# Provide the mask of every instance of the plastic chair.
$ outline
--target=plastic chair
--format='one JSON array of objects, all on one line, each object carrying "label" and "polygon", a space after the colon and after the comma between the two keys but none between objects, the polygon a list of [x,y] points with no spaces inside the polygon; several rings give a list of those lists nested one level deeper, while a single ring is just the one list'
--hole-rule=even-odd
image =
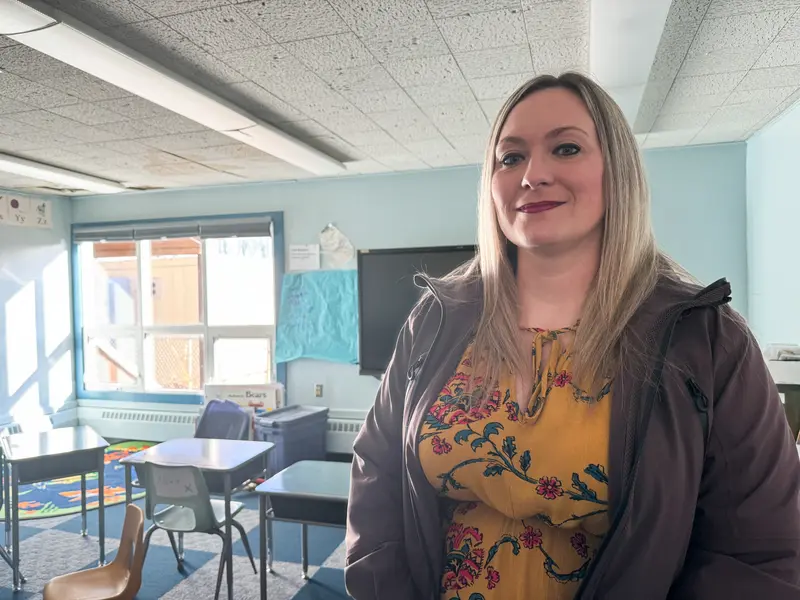
[{"label": "plastic chair", "polygon": [[144,519],[142,510],[133,503],[126,506],[125,520],[118,550],[112,562],[104,566],[55,577],[47,583],[43,591],[43,600],[133,600],[141,587],[143,562],[146,549],[143,543],[143,533]]},{"label": "plastic chair", "polygon": [[[146,554],[152,534],[158,529],[166,531],[177,560],[179,572],[183,570],[183,556],[176,546],[174,533],[182,534],[196,532],[217,535],[224,541],[220,559],[216,589],[214,599],[218,599],[227,556],[233,550],[228,544],[222,529],[225,524],[225,500],[212,499],[209,494],[203,474],[196,466],[185,466],[163,465],[147,461],[143,466],[147,500],[146,504],[147,518],[153,521],[144,538],[144,550]],[[231,525],[239,531],[242,541],[255,573],[257,573],[255,562],[245,530],[233,517],[243,509],[244,503],[231,501]],[[167,506],[160,510],[155,510],[160,506]]]}]

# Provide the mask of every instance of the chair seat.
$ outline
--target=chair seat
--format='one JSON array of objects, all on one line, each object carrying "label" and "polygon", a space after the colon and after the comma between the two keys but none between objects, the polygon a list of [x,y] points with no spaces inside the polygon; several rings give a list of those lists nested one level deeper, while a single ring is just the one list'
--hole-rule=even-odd
[{"label": "chair seat", "polygon": [[113,563],[104,566],[55,577],[47,583],[43,591],[43,600],[115,600],[123,597],[130,575],[129,571]]},{"label": "chair seat", "polygon": [[[195,519],[195,515],[192,509],[174,505],[166,508],[156,513],[153,517],[153,522],[160,528],[171,531],[184,532],[189,532],[196,531]],[[225,522],[225,504],[224,500],[211,498],[210,501],[216,525],[220,528]],[[234,517],[244,508],[244,504],[240,502],[231,501],[231,516]]]}]

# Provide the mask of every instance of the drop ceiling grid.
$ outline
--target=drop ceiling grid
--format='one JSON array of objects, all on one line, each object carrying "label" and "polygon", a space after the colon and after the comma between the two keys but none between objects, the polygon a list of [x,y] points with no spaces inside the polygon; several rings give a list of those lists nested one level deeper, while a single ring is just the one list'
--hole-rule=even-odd
[{"label": "drop ceiling grid", "polygon": [[674,0],[635,125],[636,133],[647,133],[644,147],[713,143],[743,140],[794,104],[800,83],[800,0],[772,0],[762,3],[739,0]]},{"label": "drop ceiling grid", "polygon": [[[181,73],[200,80],[203,85],[341,160],[351,159],[355,170],[387,170],[477,162],[483,155],[474,138],[488,134],[489,124],[503,97],[534,73],[534,56],[549,56],[550,65],[540,62],[538,69],[586,68],[588,61],[588,0],[558,0],[544,5],[530,0],[502,0],[489,4],[481,0],[408,0],[400,4],[372,0],[275,0],[270,2],[202,0],[46,0],[50,4]],[[11,117],[28,111],[27,123],[61,134],[57,147],[26,146],[9,149],[60,159],[56,164],[114,178],[139,179],[148,184],[164,183],[176,169],[173,158],[181,158],[185,172],[206,167],[226,175],[258,177],[258,157],[231,156],[227,159],[199,159],[186,153],[206,147],[225,144],[235,156],[239,144],[178,117],[171,119],[160,108],[138,98],[138,113],[118,109],[119,102],[134,101],[128,94],[67,67],[46,57],[29,61],[40,70],[25,69],[35,85],[65,87],[67,76],[76,81],[63,94],[42,106],[0,97],[0,111]],[[90,163],[69,156],[69,145],[92,143],[113,154],[94,157]],[[114,149],[133,142],[144,146],[148,160],[137,161]],[[534,51],[535,45],[564,34],[568,42],[555,45],[549,54]],[[17,45],[15,52],[24,55],[28,48]],[[273,161],[271,174],[282,177]],[[82,89],[83,99],[70,94]]]}]

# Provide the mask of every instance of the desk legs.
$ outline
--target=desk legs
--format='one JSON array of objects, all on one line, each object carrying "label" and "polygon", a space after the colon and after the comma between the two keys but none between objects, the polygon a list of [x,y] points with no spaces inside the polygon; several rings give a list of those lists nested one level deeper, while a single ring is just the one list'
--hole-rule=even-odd
[{"label": "desk legs", "polygon": [[131,470],[132,468],[130,464],[124,464],[125,478],[125,484],[126,504],[130,504],[132,501],[132,475]]},{"label": "desk legs", "polygon": [[301,527],[301,551],[302,569],[302,573],[303,579],[308,579],[308,528],[306,524],[302,522]]},{"label": "desk legs", "polygon": [[3,456],[2,462],[3,492],[7,509],[5,513],[5,548],[7,552],[10,552],[12,546],[11,539],[11,510],[10,477],[10,472],[9,465]]},{"label": "desk legs", "polygon": [[232,531],[231,498],[232,490],[230,472],[226,472],[224,476],[225,502],[225,527],[226,549],[227,551],[225,559],[226,563],[226,578],[228,590],[228,600],[233,600],[233,572],[232,549]]},{"label": "desk legs", "polygon": [[98,479],[98,527],[100,554],[99,566],[105,565],[105,507],[104,498],[105,494],[104,483],[105,451],[104,449],[99,452]]},{"label": "desk legs", "polygon": [[9,507],[9,512],[14,511],[11,516],[12,534],[12,559],[13,583],[12,588],[15,593],[21,590],[19,561],[20,557],[19,522],[18,497],[19,479],[18,466],[12,464],[11,469],[11,507]]},{"label": "desk legs", "polygon": [[267,559],[266,526],[267,520],[266,516],[267,508],[267,496],[264,494],[259,494],[259,551],[260,569],[259,573],[260,579],[260,600],[267,600]]},{"label": "desk legs", "polygon": [[81,530],[81,534],[84,538],[88,535],[87,520],[86,495],[86,478],[85,474],[81,474],[81,524],[82,522]]}]

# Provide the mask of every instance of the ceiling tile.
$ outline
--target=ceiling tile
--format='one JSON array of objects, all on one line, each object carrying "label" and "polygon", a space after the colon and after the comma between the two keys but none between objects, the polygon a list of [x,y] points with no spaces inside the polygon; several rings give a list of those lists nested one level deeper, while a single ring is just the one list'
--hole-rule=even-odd
[{"label": "ceiling tile", "polygon": [[25,117],[26,113],[19,113],[23,115],[22,119],[0,118],[0,134],[4,136],[13,136],[24,135],[30,133],[40,132],[42,128],[38,128],[29,121],[31,121],[30,117]]},{"label": "ceiling tile", "polygon": [[345,162],[364,159],[368,157],[364,152],[337,136],[322,136],[310,139],[310,144],[319,150],[335,159]]},{"label": "ceiling tile", "polygon": [[71,145],[64,147],[64,150],[68,151],[85,159],[102,160],[112,157],[120,156],[119,154],[102,145],[111,142],[101,142],[99,143],[86,143]]},{"label": "ceiling tile", "polygon": [[107,149],[115,153],[127,156],[142,154],[148,154],[154,152],[153,149],[133,140],[111,140],[109,141],[96,143],[95,146]]},{"label": "ceiling tile", "polygon": [[687,26],[692,25],[698,25],[705,17],[712,0],[672,0],[668,14],[666,24],[667,28],[679,25]]},{"label": "ceiling tile", "polygon": [[514,9],[475,13],[439,20],[438,24],[444,36],[453,52],[467,52],[503,46],[523,44],[527,42],[525,30],[525,25],[521,11]]},{"label": "ceiling tile", "polygon": [[4,48],[19,45],[16,41],[12,40],[6,36],[0,35],[0,48]]},{"label": "ceiling tile", "polygon": [[510,9],[519,8],[520,4],[519,0],[493,0],[490,4],[484,0],[427,0],[427,4],[433,17],[439,19],[477,13],[492,10]]},{"label": "ceiling tile", "polygon": [[71,170],[85,171],[86,167],[86,159],[73,152],[64,149],[54,148],[39,149],[26,151],[23,156],[25,158],[50,165]]},{"label": "ceiling tile", "polygon": [[707,11],[706,18],[717,18],[732,15],[763,12],[765,11],[796,8],[800,8],[800,1],[796,0],[713,0]]},{"label": "ceiling tile", "polygon": [[693,97],[714,94],[730,93],[745,76],[746,72],[735,72],[691,77],[680,77],[676,79],[670,92],[671,95],[678,97]]},{"label": "ceiling tile", "polygon": [[800,65],[800,39],[788,41],[772,43],[753,67],[757,69],[761,68],[776,67],[794,65]]},{"label": "ceiling tile", "polygon": [[156,17],[163,17],[171,15],[196,11],[228,4],[228,0],[133,0],[135,4],[149,13]]},{"label": "ceiling tile", "polygon": [[661,114],[676,114],[693,112],[716,108],[723,105],[730,94],[727,92],[715,94],[705,94],[692,96],[680,95],[669,95],[663,103],[661,110]]},{"label": "ceiling tile", "polygon": [[589,65],[589,36],[575,38],[564,38],[546,41],[532,41],[530,45],[533,59],[533,69],[536,74],[552,74],[557,75],[568,69],[587,69]]},{"label": "ceiling tile", "polygon": [[137,96],[128,96],[130,97],[119,98],[97,102],[95,104],[100,107],[109,110],[129,119],[143,119],[171,114],[172,112],[162,107]]},{"label": "ceiling tile", "polygon": [[387,2],[383,0],[328,0],[333,7],[351,29],[361,37],[370,37],[383,35],[397,28],[404,28],[431,19],[430,13],[424,0],[405,0],[393,2]]},{"label": "ceiling tile", "polygon": [[418,106],[425,107],[447,104],[454,104],[471,102],[475,102],[475,95],[465,81],[462,85],[442,85],[407,87],[406,91]]},{"label": "ceiling tile", "polygon": [[398,142],[391,138],[387,141],[379,144],[371,145],[361,145],[361,149],[370,156],[381,161],[388,157],[404,157],[412,156],[408,150]]},{"label": "ceiling tile", "polygon": [[376,123],[356,109],[342,113],[337,112],[317,117],[320,123],[329,130],[337,135],[342,135],[348,133],[354,133],[374,130],[378,128]]},{"label": "ceiling tile", "polygon": [[688,56],[681,67],[680,76],[693,76],[749,70],[764,52],[766,46],[745,46],[734,48],[728,48],[717,50],[704,54],[696,54]]},{"label": "ceiling tile", "polygon": [[690,142],[699,131],[699,129],[695,130],[668,131],[649,133],[643,145],[643,148],[653,148],[666,147],[685,146]]},{"label": "ceiling tile", "polygon": [[291,135],[305,139],[308,138],[329,135],[331,132],[321,124],[311,119],[280,124],[280,129]]},{"label": "ceiling tile", "polygon": [[249,82],[236,83],[216,88],[220,95],[257,117],[262,118],[271,123],[278,123],[302,120],[307,118],[304,114],[255,83]]},{"label": "ceiling tile", "polygon": [[709,120],[715,112],[714,109],[700,112],[692,112],[673,114],[663,114],[657,118],[650,132],[653,133],[662,131],[689,130],[702,128]]},{"label": "ceiling tile", "polygon": [[215,131],[207,130],[198,132],[158,136],[139,139],[140,143],[168,152],[201,148],[212,146],[224,145],[230,142],[231,138]]},{"label": "ceiling tile", "polygon": [[70,95],[85,101],[90,102],[120,98],[130,96],[129,92],[83,72],[70,73],[69,75],[43,80],[39,83],[50,88]]},{"label": "ceiling tile", "polygon": [[45,148],[62,145],[64,146],[81,143],[81,140],[76,138],[58,134],[48,131],[37,131],[28,133],[23,135],[7,136],[0,137],[0,150],[11,152],[24,151],[28,150]]},{"label": "ceiling tile", "polygon": [[531,48],[526,43],[521,45],[486,49],[454,54],[457,61],[466,79],[479,78],[491,72],[497,75],[519,73],[531,73],[533,69],[531,58]]},{"label": "ceiling tile", "polygon": [[428,165],[405,150],[406,153],[387,157],[379,159],[380,163],[385,165],[394,171],[406,171],[427,169]]},{"label": "ceiling tile", "polygon": [[102,107],[96,104],[88,103],[79,103],[50,109],[51,112],[73,120],[86,125],[102,125],[126,120],[126,118],[119,114]]},{"label": "ceiling tile", "polygon": [[426,115],[418,109],[408,109],[410,110],[390,111],[370,114],[371,118],[390,134],[393,138],[402,143],[418,141],[437,138],[441,135]]},{"label": "ceiling tile", "polygon": [[431,85],[457,85],[465,81],[452,54],[435,57],[429,57],[398,61],[387,62],[385,66],[388,71],[401,86],[408,87]]},{"label": "ceiling tile", "polygon": [[204,10],[167,17],[161,20],[212,54],[251,47],[268,45],[276,43],[268,33],[232,6],[221,6]]},{"label": "ceiling tile", "polygon": [[19,44],[12,47],[0,48],[0,70],[6,73],[12,73],[31,81],[38,81],[61,76],[67,73],[80,73],[82,72],[69,66],[64,63],[24,45]]},{"label": "ceiling tile", "polygon": [[367,146],[370,147],[376,147],[387,146],[396,143],[390,135],[385,131],[381,129],[374,129],[367,131],[344,133],[340,135],[343,140],[360,148]]},{"label": "ceiling tile", "polygon": [[401,110],[414,107],[414,103],[405,91],[397,86],[391,89],[368,91],[342,91],[342,94],[356,106],[360,110],[366,113],[391,111],[396,110]]},{"label": "ceiling tile", "polygon": [[590,27],[590,0],[557,0],[551,2],[531,4],[529,8],[524,11],[524,17],[528,39],[532,42],[557,39],[588,36]]},{"label": "ceiling tile", "polygon": [[500,110],[505,103],[506,99],[504,98],[498,98],[500,99],[481,100],[479,103],[487,119],[491,123],[493,123]]},{"label": "ceiling tile", "polygon": [[355,174],[360,174],[381,173],[386,171],[385,166],[379,162],[373,159],[363,159],[365,160],[350,161],[345,163],[348,172]]},{"label": "ceiling tile", "polygon": [[770,107],[761,107],[750,104],[743,105],[725,105],[718,108],[707,124],[706,127],[717,128],[721,127],[728,128],[742,128],[748,130],[766,116],[770,111]]},{"label": "ceiling tile", "polygon": [[469,83],[475,93],[478,100],[506,99],[520,86],[530,79],[530,74],[521,73],[519,74],[513,74],[472,79]]},{"label": "ceiling tile", "polygon": [[485,134],[478,134],[451,136],[447,136],[448,140],[453,146],[466,160],[478,163],[483,162],[488,144],[488,132]]},{"label": "ceiling tile", "polygon": [[738,86],[737,90],[763,89],[777,87],[783,87],[789,85],[796,86],[800,85],[800,65],[791,65],[793,66],[778,67],[750,70]]},{"label": "ceiling tile", "polygon": [[726,101],[725,105],[748,105],[754,109],[763,110],[772,110],[780,104],[796,91],[797,86],[785,86],[756,90],[742,90],[738,88],[730,95]]},{"label": "ceiling tile", "polygon": [[270,0],[266,2],[262,0],[237,4],[237,8],[268,32],[279,42],[284,42],[348,32],[348,27],[326,0]]},{"label": "ceiling tile", "polygon": [[299,59],[311,70],[317,72],[328,72],[340,69],[369,65],[375,62],[375,59],[360,40],[352,33],[345,33],[284,43],[283,47]]},{"label": "ceiling tile", "polygon": [[138,120],[127,120],[100,126],[104,130],[117,135],[116,139],[135,139],[151,137],[155,135],[164,135],[204,130],[202,125],[174,114],[161,116]]},{"label": "ceiling tile", "polygon": [[377,34],[362,37],[362,41],[371,53],[381,62],[443,55],[449,52],[447,45],[440,31],[433,21],[427,21],[403,27],[396,27],[391,30]]},{"label": "ceiling tile", "polygon": [[365,91],[374,91],[397,88],[397,84],[385,68],[378,63],[361,66],[353,66],[345,68],[338,68],[318,71],[319,77],[328,83],[337,91],[354,93]]},{"label": "ceiling tile", "polygon": [[793,15],[773,41],[779,42],[800,39],[800,10],[799,10],[793,14]]},{"label": "ceiling tile", "polygon": [[743,128],[723,128],[707,127],[700,131],[691,141],[689,145],[729,143],[742,140],[746,137],[748,130]]},{"label": "ceiling tile", "polygon": [[220,54],[219,57],[228,65],[240,73],[252,79],[261,77],[272,78],[277,78],[286,74],[306,70],[304,65],[287,50],[280,45],[275,45],[244,49]]},{"label": "ceiling tile", "polygon": [[679,72],[691,45],[697,28],[697,23],[686,27],[680,24],[664,30],[649,75],[650,80],[672,80]]},{"label": "ceiling tile", "polygon": [[117,25],[142,21],[152,19],[152,15],[137,6],[129,0],[114,0],[110,2],[98,2],[94,0],[45,0],[46,4],[63,11],[83,23],[97,29],[101,29]]},{"label": "ceiling tile", "polygon": [[466,103],[442,105],[425,109],[425,112],[439,131],[446,136],[455,135],[482,134],[488,134],[489,124],[481,108],[476,101]]},{"label": "ceiling tile", "polygon": [[30,109],[31,108],[27,105],[12,99],[0,96],[0,115],[12,113],[17,112],[22,112]]},{"label": "ceiling tile", "polygon": [[737,48],[745,46],[766,46],[771,42],[793,14],[794,10],[778,10],[772,11],[737,15],[719,18],[707,18],[701,23],[689,52],[690,56],[701,55],[718,50],[728,48]]}]

